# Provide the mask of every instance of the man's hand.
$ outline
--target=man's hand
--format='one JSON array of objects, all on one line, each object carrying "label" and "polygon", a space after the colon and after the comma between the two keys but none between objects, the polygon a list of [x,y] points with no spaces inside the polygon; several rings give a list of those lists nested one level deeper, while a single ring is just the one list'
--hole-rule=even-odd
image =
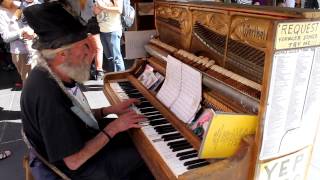
[{"label": "man's hand", "polygon": [[125,113],[121,115],[117,119],[113,121],[108,125],[104,128],[104,131],[108,132],[108,134],[112,137],[116,135],[117,133],[125,131],[131,128],[140,128],[141,126],[137,124],[139,122],[145,120],[145,119],[144,115],[138,114],[134,111],[132,110],[130,110]]},{"label": "man's hand", "polygon": [[133,99],[128,99],[124,101],[121,102],[121,103],[114,105],[108,108],[110,109],[106,111],[109,111],[108,114],[113,113],[119,115],[126,113],[132,110],[130,109],[131,105],[136,104],[140,102],[138,99],[135,99],[131,98]]}]

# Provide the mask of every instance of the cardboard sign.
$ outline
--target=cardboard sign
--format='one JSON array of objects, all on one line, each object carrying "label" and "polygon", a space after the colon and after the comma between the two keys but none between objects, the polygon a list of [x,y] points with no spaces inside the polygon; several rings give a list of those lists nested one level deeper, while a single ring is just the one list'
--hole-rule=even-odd
[{"label": "cardboard sign", "polygon": [[301,150],[297,152],[290,155],[286,156],[261,164],[260,165],[259,169],[260,169],[259,180],[304,180],[306,175],[307,165],[310,158],[311,147],[307,147],[307,148]]}]

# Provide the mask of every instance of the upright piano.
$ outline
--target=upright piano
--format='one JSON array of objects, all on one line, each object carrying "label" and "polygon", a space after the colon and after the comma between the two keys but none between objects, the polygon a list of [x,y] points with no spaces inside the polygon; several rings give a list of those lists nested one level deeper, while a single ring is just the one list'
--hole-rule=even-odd
[{"label": "upright piano", "polygon": [[266,85],[269,81],[271,54],[275,32],[276,22],[297,19],[308,19],[319,18],[319,13],[308,10],[300,9],[300,10],[237,5],[227,5],[219,3],[205,2],[189,2],[155,1],[155,23],[158,34],[157,38],[152,38],[145,48],[150,56],[145,59],[136,60],[135,64],[126,71],[118,73],[108,73],[104,79],[104,92],[111,104],[115,104],[127,98],[138,98],[142,103],[133,108],[138,112],[145,115],[148,120],[141,129],[132,129],[130,134],[138,150],[156,179],[231,179],[242,180],[252,179],[254,173],[255,159],[259,142],[261,137],[257,136],[244,139],[237,153],[232,157],[225,159],[199,159],[197,155],[201,142],[200,138],[193,133],[190,128],[156,98],[156,91],[150,91],[137,79],[148,64],[165,77],[166,69],[166,58],[169,54],[202,73],[202,107],[208,107],[218,111],[257,115],[263,111],[266,91]]}]

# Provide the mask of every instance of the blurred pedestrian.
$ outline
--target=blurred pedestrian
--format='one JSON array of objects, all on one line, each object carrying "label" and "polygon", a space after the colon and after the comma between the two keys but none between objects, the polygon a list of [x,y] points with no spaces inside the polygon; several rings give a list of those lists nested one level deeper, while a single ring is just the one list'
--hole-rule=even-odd
[{"label": "blurred pedestrian", "polygon": [[100,29],[101,33],[101,41],[103,46],[104,52],[107,58],[112,60],[114,67],[114,71],[124,71],[125,69],[123,58],[121,53],[120,42],[121,42],[122,30],[121,16],[123,4],[123,0],[96,0],[94,7],[94,13],[96,14]]},{"label": "blurred pedestrian", "polygon": [[103,78],[104,76],[103,63],[103,48],[102,43],[100,39],[100,29],[96,18],[93,11],[93,7],[94,3],[93,0],[81,0],[77,1],[71,0],[61,0],[59,1],[70,7],[73,15],[77,17],[81,23],[87,27],[86,29],[87,33],[89,33],[93,35],[93,40],[94,40],[96,44],[96,48],[95,65],[93,72],[91,72],[91,76],[95,76],[93,78],[97,79],[98,80]]},{"label": "blurred pedestrian", "polygon": [[[0,32],[1,36],[6,43],[10,43],[10,51],[12,58],[12,60],[15,65],[17,70],[20,75],[22,82],[25,81],[31,68],[27,63],[28,52],[23,40],[29,34],[23,28],[21,20],[21,11],[16,4],[14,4],[13,0],[0,0]],[[22,86],[21,82],[17,82],[15,86]]]},{"label": "blurred pedestrian", "polygon": [[305,3],[305,4],[304,8],[317,9],[319,9],[319,4],[317,0],[306,0]]}]

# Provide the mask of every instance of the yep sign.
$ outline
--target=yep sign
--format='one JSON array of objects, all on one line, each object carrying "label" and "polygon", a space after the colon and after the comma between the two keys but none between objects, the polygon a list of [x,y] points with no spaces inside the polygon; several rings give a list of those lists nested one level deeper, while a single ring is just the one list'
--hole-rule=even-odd
[{"label": "yep sign", "polygon": [[264,163],[260,165],[260,172],[258,180],[303,180],[305,177],[306,172],[308,164],[310,157],[310,149],[312,148],[306,148],[297,152],[277,159]]}]

